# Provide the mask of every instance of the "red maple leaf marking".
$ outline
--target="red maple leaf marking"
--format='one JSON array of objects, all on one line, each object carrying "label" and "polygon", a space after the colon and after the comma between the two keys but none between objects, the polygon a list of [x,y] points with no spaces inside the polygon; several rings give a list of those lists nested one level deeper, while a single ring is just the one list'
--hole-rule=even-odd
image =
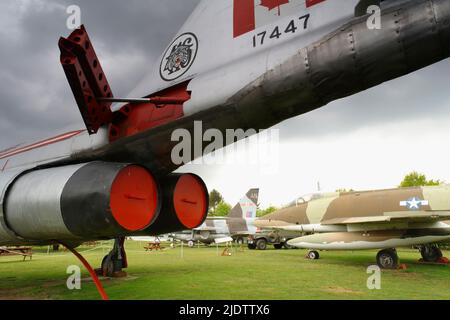
[{"label": "red maple leaf marking", "polygon": [[280,7],[285,4],[287,4],[291,1],[289,0],[261,0],[261,6],[267,7],[269,11],[270,11],[278,7],[278,15],[280,16],[281,14]]}]

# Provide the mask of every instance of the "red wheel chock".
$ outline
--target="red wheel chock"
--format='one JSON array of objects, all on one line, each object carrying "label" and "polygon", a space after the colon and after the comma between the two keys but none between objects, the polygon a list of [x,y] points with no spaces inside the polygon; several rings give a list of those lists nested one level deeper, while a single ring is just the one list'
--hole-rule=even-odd
[{"label": "red wheel chock", "polygon": [[450,260],[448,258],[444,257],[440,258],[438,261],[438,263],[443,264],[450,264]]}]

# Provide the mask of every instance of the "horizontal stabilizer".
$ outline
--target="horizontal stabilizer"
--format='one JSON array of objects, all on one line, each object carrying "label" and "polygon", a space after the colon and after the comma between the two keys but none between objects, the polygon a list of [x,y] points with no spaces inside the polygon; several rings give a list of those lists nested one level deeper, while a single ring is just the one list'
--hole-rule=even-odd
[{"label": "horizontal stabilizer", "polygon": [[107,101],[100,101],[101,98],[113,98],[112,92],[94,49],[84,26],[79,27],[67,38],[61,38],[59,41],[59,46],[61,53],[61,63],[86,126],[88,130],[89,134],[95,134],[100,127],[112,121],[111,102]]}]

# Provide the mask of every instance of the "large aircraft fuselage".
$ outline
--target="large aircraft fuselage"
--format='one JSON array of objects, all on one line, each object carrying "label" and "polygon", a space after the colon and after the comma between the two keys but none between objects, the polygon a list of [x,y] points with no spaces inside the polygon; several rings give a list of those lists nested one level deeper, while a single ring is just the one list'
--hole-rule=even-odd
[{"label": "large aircraft fuselage", "polygon": [[[177,142],[170,139],[175,129],[186,129],[194,136],[194,121],[202,121],[204,130],[214,128],[223,131],[227,129],[265,129],[283,121],[321,107],[332,101],[354,94],[443,60],[450,56],[450,2],[446,0],[394,0],[381,2],[381,27],[368,28],[369,15],[357,11],[360,0],[326,0],[309,7],[302,1],[294,0],[288,15],[282,15],[285,11],[282,6],[278,17],[260,20],[258,13],[254,30],[241,30],[235,16],[232,22],[233,8],[228,1],[202,2],[193,17],[203,14],[203,19],[190,19],[179,36],[192,50],[196,39],[195,53],[185,65],[186,71],[174,80],[166,71],[176,72],[170,64],[152,74],[145,92],[139,94],[147,96],[185,84],[191,97],[183,103],[176,119],[144,130],[121,130],[123,137],[112,139],[112,128],[105,125],[93,136],[85,130],[74,131],[30,145],[16,147],[0,152],[0,244],[51,241],[49,235],[42,237],[32,231],[29,237],[21,236],[14,226],[18,226],[20,218],[25,216],[24,208],[9,212],[7,207],[9,192],[16,182],[34,171],[94,162],[136,164],[144,167],[152,173],[157,183],[180,166],[173,161],[171,153]],[[64,214],[55,209],[50,225],[63,221]],[[284,30],[284,35],[271,37],[273,30]],[[161,230],[170,231],[171,222],[169,218]],[[202,222],[203,207],[198,207],[198,222]],[[198,198],[203,203],[205,199],[202,189]],[[78,241],[82,231],[69,240]],[[99,237],[93,233],[82,240]],[[190,161],[203,155],[194,153]],[[163,56],[161,66],[170,58]],[[201,183],[196,180],[195,185],[201,190]],[[59,227],[65,234],[66,224]],[[100,236],[112,236],[107,232]],[[263,40],[261,34],[268,34]],[[133,195],[132,200],[141,197]]]}]

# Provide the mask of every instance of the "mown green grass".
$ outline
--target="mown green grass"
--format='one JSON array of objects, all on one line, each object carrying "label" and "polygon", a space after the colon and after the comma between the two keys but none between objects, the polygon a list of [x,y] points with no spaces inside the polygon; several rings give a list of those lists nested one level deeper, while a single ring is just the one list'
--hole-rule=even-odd
[{"label": "mown green grass", "polygon": [[[304,259],[305,252],[301,250],[272,250],[264,251],[234,250],[233,256],[225,257],[218,255],[215,247],[183,248],[184,258],[181,257],[181,248],[169,249],[159,252],[144,252],[142,243],[128,242],[127,249],[130,266],[127,270],[130,277],[123,279],[107,279],[102,281],[110,299],[217,299],[221,300],[242,299],[450,299],[450,266],[423,265],[416,262],[421,257],[416,251],[404,249],[399,251],[401,262],[408,264],[408,270],[382,271],[382,290],[367,290],[367,267],[374,264],[376,251],[340,252],[321,252],[321,260],[311,261]],[[63,252],[46,254],[45,249],[37,249],[32,261],[22,262],[20,257],[0,257],[0,299],[98,299],[99,295],[83,268],[82,290],[70,291],[66,288],[66,270],[69,265],[81,265],[69,252]],[[92,250],[83,254],[96,268],[107,249],[79,248],[80,251]]]}]

